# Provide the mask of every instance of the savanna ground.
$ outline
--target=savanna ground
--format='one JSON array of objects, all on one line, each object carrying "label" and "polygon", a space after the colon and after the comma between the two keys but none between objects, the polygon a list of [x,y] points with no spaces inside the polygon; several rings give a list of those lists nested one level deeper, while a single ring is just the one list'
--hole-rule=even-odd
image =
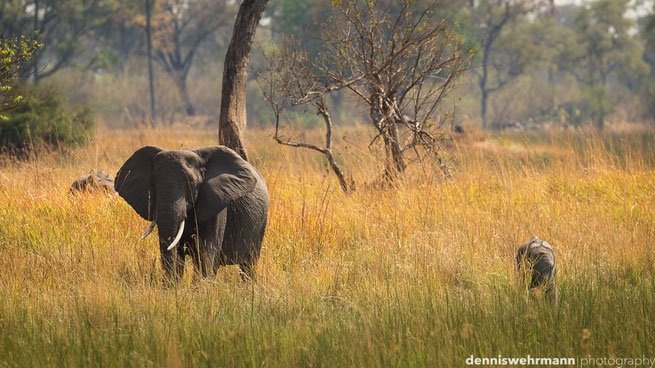
[{"label": "savanna ground", "polygon": [[[275,145],[267,132],[251,133],[248,140],[251,160],[267,180],[271,198],[269,224],[255,282],[242,283],[235,267],[222,268],[216,277],[208,280],[193,279],[189,262],[184,280],[175,288],[162,285],[157,236],[139,239],[147,224],[120,197],[97,194],[70,196],[67,188],[76,177],[97,167],[113,174],[137,148],[150,143],[171,149],[215,144],[215,130],[141,128],[123,131],[99,130],[90,146],[42,154],[18,163],[5,157],[0,170],[0,366],[463,366],[467,357],[655,357],[655,134],[651,132],[603,133],[568,132],[490,135],[484,142],[467,141],[452,145],[449,152],[454,163],[453,177],[446,181],[425,165],[416,165],[405,180],[392,189],[360,184],[357,192],[346,196],[326,169],[321,155]],[[535,234],[552,243],[557,255],[560,298],[557,308],[537,295],[529,297],[518,281],[513,257],[518,246]],[[341,158],[359,182],[373,182],[380,168],[371,163],[362,132],[351,131],[337,143],[344,154]]]}]

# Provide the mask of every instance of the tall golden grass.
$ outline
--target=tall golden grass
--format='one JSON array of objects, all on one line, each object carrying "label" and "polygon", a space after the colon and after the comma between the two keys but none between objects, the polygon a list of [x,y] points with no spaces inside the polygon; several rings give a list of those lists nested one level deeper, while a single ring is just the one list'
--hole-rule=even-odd
[{"label": "tall golden grass", "polygon": [[[268,132],[252,132],[248,138],[251,160],[266,178],[271,198],[268,227],[255,283],[241,283],[236,267],[222,268],[214,278],[203,280],[193,277],[190,263],[184,280],[174,288],[162,285],[157,236],[138,240],[147,225],[120,197],[101,194],[70,196],[67,189],[75,178],[95,167],[113,174],[136,149],[149,144],[175,149],[214,144],[217,133],[180,126],[175,128],[143,128],[120,131],[98,130],[90,146],[41,153],[24,162],[3,157],[0,172],[0,366],[194,366],[198,365],[257,366],[377,366],[400,365],[461,366],[469,356],[616,357],[654,356],[655,276],[655,135],[651,132],[621,133],[567,132],[489,135],[485,140],[463,139],[450,143],[448,153],[455,171],[447,181],[427,163],[414,165],[405,179],[392,188],[361,184],[356,192],[345,195],[319,154],[275,145]],[[526,292],[517,279],[514,257],[518,245],[537,234],[555,246],[561,302],[556,306]],[[338,139],[339,158],[359,183],[373,183],[381,168],[367,148],[367,132],[354,128]]]}]

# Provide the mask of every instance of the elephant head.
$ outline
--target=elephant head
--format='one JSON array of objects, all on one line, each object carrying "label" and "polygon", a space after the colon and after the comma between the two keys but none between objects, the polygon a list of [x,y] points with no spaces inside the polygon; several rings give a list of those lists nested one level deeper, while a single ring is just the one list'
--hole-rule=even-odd
[{"label": "elephant head", "polygon": [[140,216],[152,223],[142,238],[148,235],[156,224],[158,228],[162,263],[167,274],[171,274],[175,249],[178,246],[183,233],[194,233],[196,224],[213,220],[233,201],[252,191],[257,183],[257,173],[251,166],[233,151],[223,146],[213,146],[187,150],[176,150],[170,151],[154,146],[146,146],[136,151],[125,163],[116,174],[115,189]]}]

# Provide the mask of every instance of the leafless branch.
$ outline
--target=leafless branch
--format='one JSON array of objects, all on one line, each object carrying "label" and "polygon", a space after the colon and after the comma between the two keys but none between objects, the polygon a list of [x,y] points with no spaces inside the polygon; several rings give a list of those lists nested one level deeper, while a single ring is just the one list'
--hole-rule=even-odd
[{"label": "leafless branch", "polygon": [[[418,10],[413,0],[390,0],[373,2],[357,0],[344,0],[333,5],[333,13],[324,24],[317,38],[322,42],[322,49],[311,54],[301,49],[299,43],[293,40],[286,40],[278,50],[264,57],[265,68],[256,74],[267,101],[276,114],[276,142],[286,145],[311,149],[325,154],[331,166],[344,186],[340,170],[332,159],[332,122],[324,98],[335,91],[345,91],[368,106],[370,122],[377,132],[369,145],[369,149],[380,139],[384,145],[385,176],[392,179],[403,174],[407,163],[422,161],[426,156],[434,157],[440,168],[446,167],[439,154],[441,131],[445,119],[439,117],[443,112],[443,103],[455,87],[457,78],[469,67],[471,52],[462,46],[461,36],[451,30],[445,20],[437,18],[434,11],[437,2]],[[289,108],[296,108],[311,105],[323,119],[326,127],[326,147],[301,142],[294,142],[280,137],[280,112]],[[406,157],[410,151],[414,152],[415,158]]]}]

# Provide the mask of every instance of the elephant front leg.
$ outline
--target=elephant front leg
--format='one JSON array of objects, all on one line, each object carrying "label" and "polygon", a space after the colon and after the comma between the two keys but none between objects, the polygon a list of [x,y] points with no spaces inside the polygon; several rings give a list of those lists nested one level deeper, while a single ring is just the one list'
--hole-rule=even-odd
[{"label": "elephant front leg", "polygon": [[183,276],[184,272],[184,268],[185,254],[184,247],[180,245],[170,251],[163,247],[161,251],[161,257],[162,267],[164,271],[166,279],[171,282],[176,282],[180,280]]},{"label": "elephant front leg", "polygon": [[226,212],[225,210],[218,214],[217,218],[200,224],[199,229],[200,238],[194,240],[191,253],[193,258],[196,271],[204,277],[214,274],[220,265],[220,260],[226,221]]},{"label": "elephant front leg", "polygon": [[205,242],[201,241],[198,237],[194,235],[190,241],[187,246],[193,262],[196,274],[206,277],[212,269],[212,257],[209,256]]}]

